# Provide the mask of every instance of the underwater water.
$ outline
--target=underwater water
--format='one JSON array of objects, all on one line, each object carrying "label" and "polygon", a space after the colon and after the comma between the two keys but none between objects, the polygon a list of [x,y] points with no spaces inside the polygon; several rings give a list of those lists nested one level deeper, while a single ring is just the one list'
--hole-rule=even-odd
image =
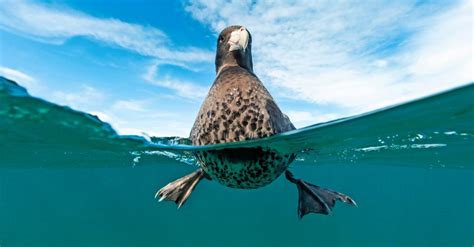
[{"label": "underwater water", "polygon": [[[319,124],[259,140],[197,147],[189,145],[189,140],[181,138],[148,138],[136,136],[120,136],[111,127],[94,116],[50,103],[30,96],[25,89],[9,80],[0,76],[0,247],[19,246],[474,246],[474,84],[470,83],[462,87],[418,100],[361,115]],[[199,150],[227,149],[256,146],[271,147],[280,151],[297,153],[297,159],[290,167],[296,176],[318,185],[345,193],[358,202],[358,208],[338,203],[330,216],[312,214],[299,221],[297,214],[297,191],[295,186],[282,177],[266,187],[255,190],[231,189],[210,181],[201,182],[183,207],[177,211],[176,205],[170,202],[158,203],[154,196],[157,190],[168,183],[193,171],[196,167],[192,152]]]}]

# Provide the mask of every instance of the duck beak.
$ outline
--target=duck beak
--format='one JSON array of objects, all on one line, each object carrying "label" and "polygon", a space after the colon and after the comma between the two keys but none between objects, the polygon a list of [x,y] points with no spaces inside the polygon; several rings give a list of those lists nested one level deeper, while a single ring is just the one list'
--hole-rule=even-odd
[{"label": "duck beak", "polygon": [[249,34],[247,30],[243,27],[241,27],[241,28],[232,32],[229,40],[228,43],[230,46],[229,51],[241,50],[245,51],[247,47],[249,38]]}]

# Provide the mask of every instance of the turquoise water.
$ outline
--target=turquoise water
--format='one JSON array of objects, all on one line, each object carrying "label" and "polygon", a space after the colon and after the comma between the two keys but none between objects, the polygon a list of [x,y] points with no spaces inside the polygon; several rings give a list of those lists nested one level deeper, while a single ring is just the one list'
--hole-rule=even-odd
[{"label": "turquoise water", "polygon": [[[0,78],[0,247],[15,246],[473,246],[474,240],[474,84],[470,83],[463,87],[422,99],[357,116],[315,125],[268,138],[254,141],[198,147],[189,146],[185,138],[148,138],[133,136],[120,136],[106,123],[91,115],[60,106],[29,96],[25,89],[4,78]],[[316,184],[346,193],[358,202],[357,208],[338,203],[331,216],[309,215],[299,221],[296,214],[297,188],[282,177],[270,185],[259,190],[242,190],[226,188],[214,182],[202,181],[185,206],[178,211],[173,203],[158,203],[154,197],[155,191],[171,181],[196,170],[191,151],[244,147],[269,146],[287,152],[298,152],[298,157],[291,167],[296,176]]]}]

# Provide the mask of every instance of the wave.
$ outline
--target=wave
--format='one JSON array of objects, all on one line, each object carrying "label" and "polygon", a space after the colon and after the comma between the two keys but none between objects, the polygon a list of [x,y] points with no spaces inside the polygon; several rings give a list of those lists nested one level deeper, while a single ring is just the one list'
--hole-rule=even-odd
[{"label": "wave", "polygon": [[230,149],[246,147],[270,147],[285,152],[297,153],[298,157],[294,165],[333,165],[337,164],[356,165],[388,165],[431,168],[474,168],[473,152],[474,148],[474,83],[469,83],[461,87],[420,99],[354,116],[317,124],[265,138],[240,142],[201,146],[192,146],[188,139],[176,137],[156,137],[146,138],[141,136],[119,135],[109,124],[102,121],[96,116],[30,96],[25,88],[10,80],[0,76],[0,168],[30,168],[117,167],[143,165],[158,165],[162,162],[175,162],[196,165],[192,153],[196,151]]}]

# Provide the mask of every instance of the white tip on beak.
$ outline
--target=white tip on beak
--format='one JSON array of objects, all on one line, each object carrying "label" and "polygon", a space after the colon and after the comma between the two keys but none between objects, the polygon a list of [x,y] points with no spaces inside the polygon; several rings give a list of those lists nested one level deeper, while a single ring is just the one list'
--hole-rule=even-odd
[{"label": "white tip on beak", "polygon": [[228,42],[230,45],[229,51],[239,50],[242,49],[245,53],[245,51],[247,47],[249,38],[249,34],[247,30],[243,27],[241,27],[241,28],[232,32],[230,38]]}]

